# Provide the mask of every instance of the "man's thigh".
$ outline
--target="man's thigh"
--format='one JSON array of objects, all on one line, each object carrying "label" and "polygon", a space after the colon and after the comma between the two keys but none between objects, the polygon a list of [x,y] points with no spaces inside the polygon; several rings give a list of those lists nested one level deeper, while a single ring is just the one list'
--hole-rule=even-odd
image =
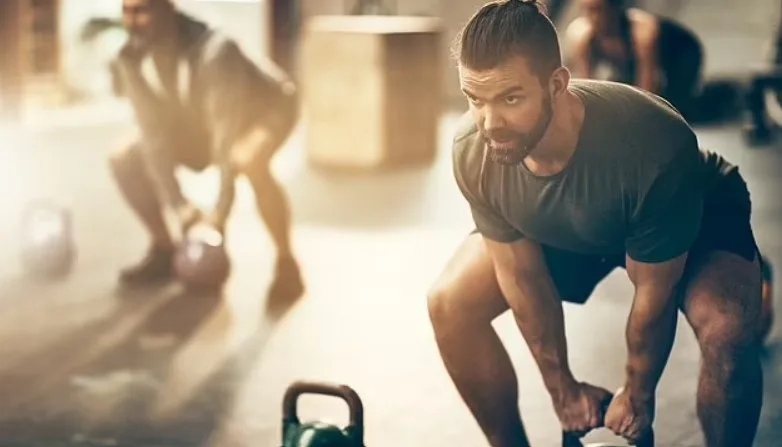
[{"label": "man's thigh", "polygon": [[109,159],[111,165],[114,170],[124,175],[147,177],[147,167],[144,158],[141,140],[136,135],[128,135],[120,141],[117,145],[111,152]]},{"label": "man's thigh", "polygon": [[294,130],[298,121],[298,104],[294,96],[277,105],[274,109],[265,111],[245,126],[246,130],[239,135],[235,145],[232,149],[232,160],[239,170],[249,174],[268,165],[275,154],[287,142]]},{"label": "man's thigh", "polygon": [[758,255],[752,261],[732,252],[721,250],[699,253],[688,265],[679,299],[679,306],[700,341],[719,339],[728,344],[748,343],[757,339],[761,324],[762,289],[761,268]]},{"label": "man's thigh", "polygon": [[758,326],[762,299],[762,272],[759,252],[750,222],[750,206],[747,193],[746,200],[739,200],[745,186],[738,175],[727,179],[725,197],[734,196],[732,200],[720,202],[712,196],[705,205],[701,233],[690,251],[682,282],[681,293],[679,297],[680,307],[697,334],[717,321],[724,321],[737,327],[719,329],[729,333],[731,329],[743,332],[756,330]]}]

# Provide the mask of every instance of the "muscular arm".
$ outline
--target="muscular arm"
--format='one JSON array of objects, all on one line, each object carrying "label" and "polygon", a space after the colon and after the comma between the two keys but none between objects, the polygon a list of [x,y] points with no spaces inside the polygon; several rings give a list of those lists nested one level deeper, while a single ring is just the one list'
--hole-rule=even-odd
[{"label": "muscular arm", "polygon": [[677,315],[676,294],[689,251],[700,231],[703,191],[699,181],[700,156],[695,135],[688,129],[672,139],[680,141],[659,152],[671,154],[666,161],[646,167],[647,173],[640,179],[638,203],[630,222],[630,235],[627,241],[627,272],[635,286],[635,295],[626,330],[628,353],[626,372],[626,387],[640,398],[652,397],[669,355],[674,336]]},{"label": "muscular arm", "polygon": [[510,243],[501,243],[485,238],[486,244],[494,262],[500,287],[515,317],[516,322],[536,361],[548,390],[555,399],[575,383],[568,361],[562,304],[548,271],[539,245],[526,239]]},{"label": "muscular arm", "polygon": [[[170,143],[162,135],[166,135],[166,129],[161,129],[159,123],[145,113],[137,113],[138,125],[143,136],[141,145],[142,157],[152,180],[159,191],[165,204],[178,212],[189,206],[188,202],[182,192],[175,174],[175,165],[171,152]],[[121,55],[111,63],[112,82],[117,94],[127,95],[132,98],[135,92],[146,88],[146,82],[143,78],[137,65],[139,61],[130,57],[125,57]]]},{"label": "muscular arm", "polygon": [[568,363],[561,301],[547,268],[539,245],[528,239],[493,207],[483,192],[503,187],[499,178],[484,178],[489,175],[482,167],[482,139],[475,133],[471,148],[459,150],[458,145],[463,144],[469,147],[469,138],[456,143],[454,162],[457,184],[470,206],[470,210],[477,229],[483,236],[487,248],[492,258],[501,290],[514,314],[518,326],[540,368],[544,382],[554,399],[571,389],[574,382]]},{"label": "muscular arm", "polygon": [[235,143],[243,130],[247,119],[244,109],[253,92],[246,65],[248,62],[236,44],[227,40],[221,40],[208,44],[214,45],[206,50],[208,60],[205,72],[205,81],[208,89],[206,106],[207,118],[212,130],[212,141],[213,161],[219,170],[219,191],[213,215],[219,225],[227,219],[235,199],[235,182],[237,171],[232,155]]},{"label": "muscular arm", "polygon": [[578,18],[569,25],[565,33],[568,65],[573,73],[574,77],[581,78],[590,78],[592,75],[592,68],[590,60],[590,43],[593,37],[593,33],[589,24],[582,18]]},{"label": "muscular arm", "polygon": [[628,352],[628,358],[626,368],[626,387],[632,396],[651,399],[668,359],[674,338],[677,318],[677,309],[675,297],[677,284],[681,278],[687,255],[685,254],[668,261],[656,264],[637,262],[628,257],[627,262],[628,274],[635,287],[635,294],[626,329],[626,337]]},{"label": "muscular arm", "polygon": [[652,93],[659,94],[661,91],[661,69],[658,54],[659,28],[659,22],[655,19],[649,18],[649,19],[637,25],[638,29],[634,34],[634,48],[637,58],[637,86]]}]

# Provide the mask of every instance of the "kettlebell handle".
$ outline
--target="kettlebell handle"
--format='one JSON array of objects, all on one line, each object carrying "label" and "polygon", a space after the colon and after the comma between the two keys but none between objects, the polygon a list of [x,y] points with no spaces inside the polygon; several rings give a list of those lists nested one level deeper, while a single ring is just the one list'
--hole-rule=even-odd
[{"label": "kettlebell handle", "polygon": [[66,209],[56,204],[52,201],[45,199],[36,199],[27,203],[24,208],[22,221],[24,225],[28,224],[35,213],[45,210],[54,214],[59,214],[67,232],[71,231],[72,223],[71,213]]},{"label": "kettlebell handle", "polygon": [[299,423],[297,407],[299,397],[304,394],[325,395],[340,398],[346,402],[349,408],[350,417],[349,430],[355,437],[363,447],[364,429],[363,404],[357,392],[346,385],[328,383],[297,381],[290,385],[286,391],[283,400],[283,425]]},{"label": "kettlebell handle", "polygon": [[[584,447],[579,436],[571,433],[563,432],[562,441],[562,447]],[[635,447],[654,447],[655,441],[653,430],[650,429],[648,433],[635,444]],[[613,395],[611,395],[601,402],[602,412],[604,416],[607,411],[609,406],[613,398]]]}]

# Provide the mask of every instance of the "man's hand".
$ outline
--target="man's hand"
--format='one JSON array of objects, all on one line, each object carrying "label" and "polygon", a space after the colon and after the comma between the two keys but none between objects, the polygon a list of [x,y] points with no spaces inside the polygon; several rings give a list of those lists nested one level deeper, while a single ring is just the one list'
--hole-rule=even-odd
[{"label": "man's hand", "polygon": [[213,211],[207,215],[202,219],[202,223],[216,230],[221,234],[225,234],[226,217],[217,211]]},{"label": "man's hand", "polygon": [[654,398],[644,398],[633,396],[626,389],[622,388],[615,395],[605,415],[605,427],[611,430],[617,435],[623,437],[632,443],[637,441],[651,429],[654,417],[655,407],[655,402]]},{"label": "man's hand", "polygon": [[554,402],[555,410],[559,418],[564,432],[573,434],[582,437],[592,430],[603,425],[604,415],[604,410],[612,396],[608,390],[582,382],[569,389],[565,390],[558,396],[554,396]]},{"label": "man's hand", "polygon": [[202,221],[203,217],[203,213],[193,205],[189,203],[185,203],[174,210],[183,235],[187,234],[188,232],[193,226]]}]

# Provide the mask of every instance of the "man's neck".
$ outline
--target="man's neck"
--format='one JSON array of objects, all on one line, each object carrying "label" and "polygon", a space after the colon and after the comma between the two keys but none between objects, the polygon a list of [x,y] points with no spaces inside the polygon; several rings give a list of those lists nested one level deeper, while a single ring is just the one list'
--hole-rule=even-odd
[{"label": "man's neck", "polygon": [[568,90],[565,94],[561,95],[553,106],[554,112],[551,123],[536,149],[526,158],[525,163],[529,169],[535,171],[539,170],[547,172],[561,170],[569,161],[576,150],[585,114],[585,106],[577,95]]}]

